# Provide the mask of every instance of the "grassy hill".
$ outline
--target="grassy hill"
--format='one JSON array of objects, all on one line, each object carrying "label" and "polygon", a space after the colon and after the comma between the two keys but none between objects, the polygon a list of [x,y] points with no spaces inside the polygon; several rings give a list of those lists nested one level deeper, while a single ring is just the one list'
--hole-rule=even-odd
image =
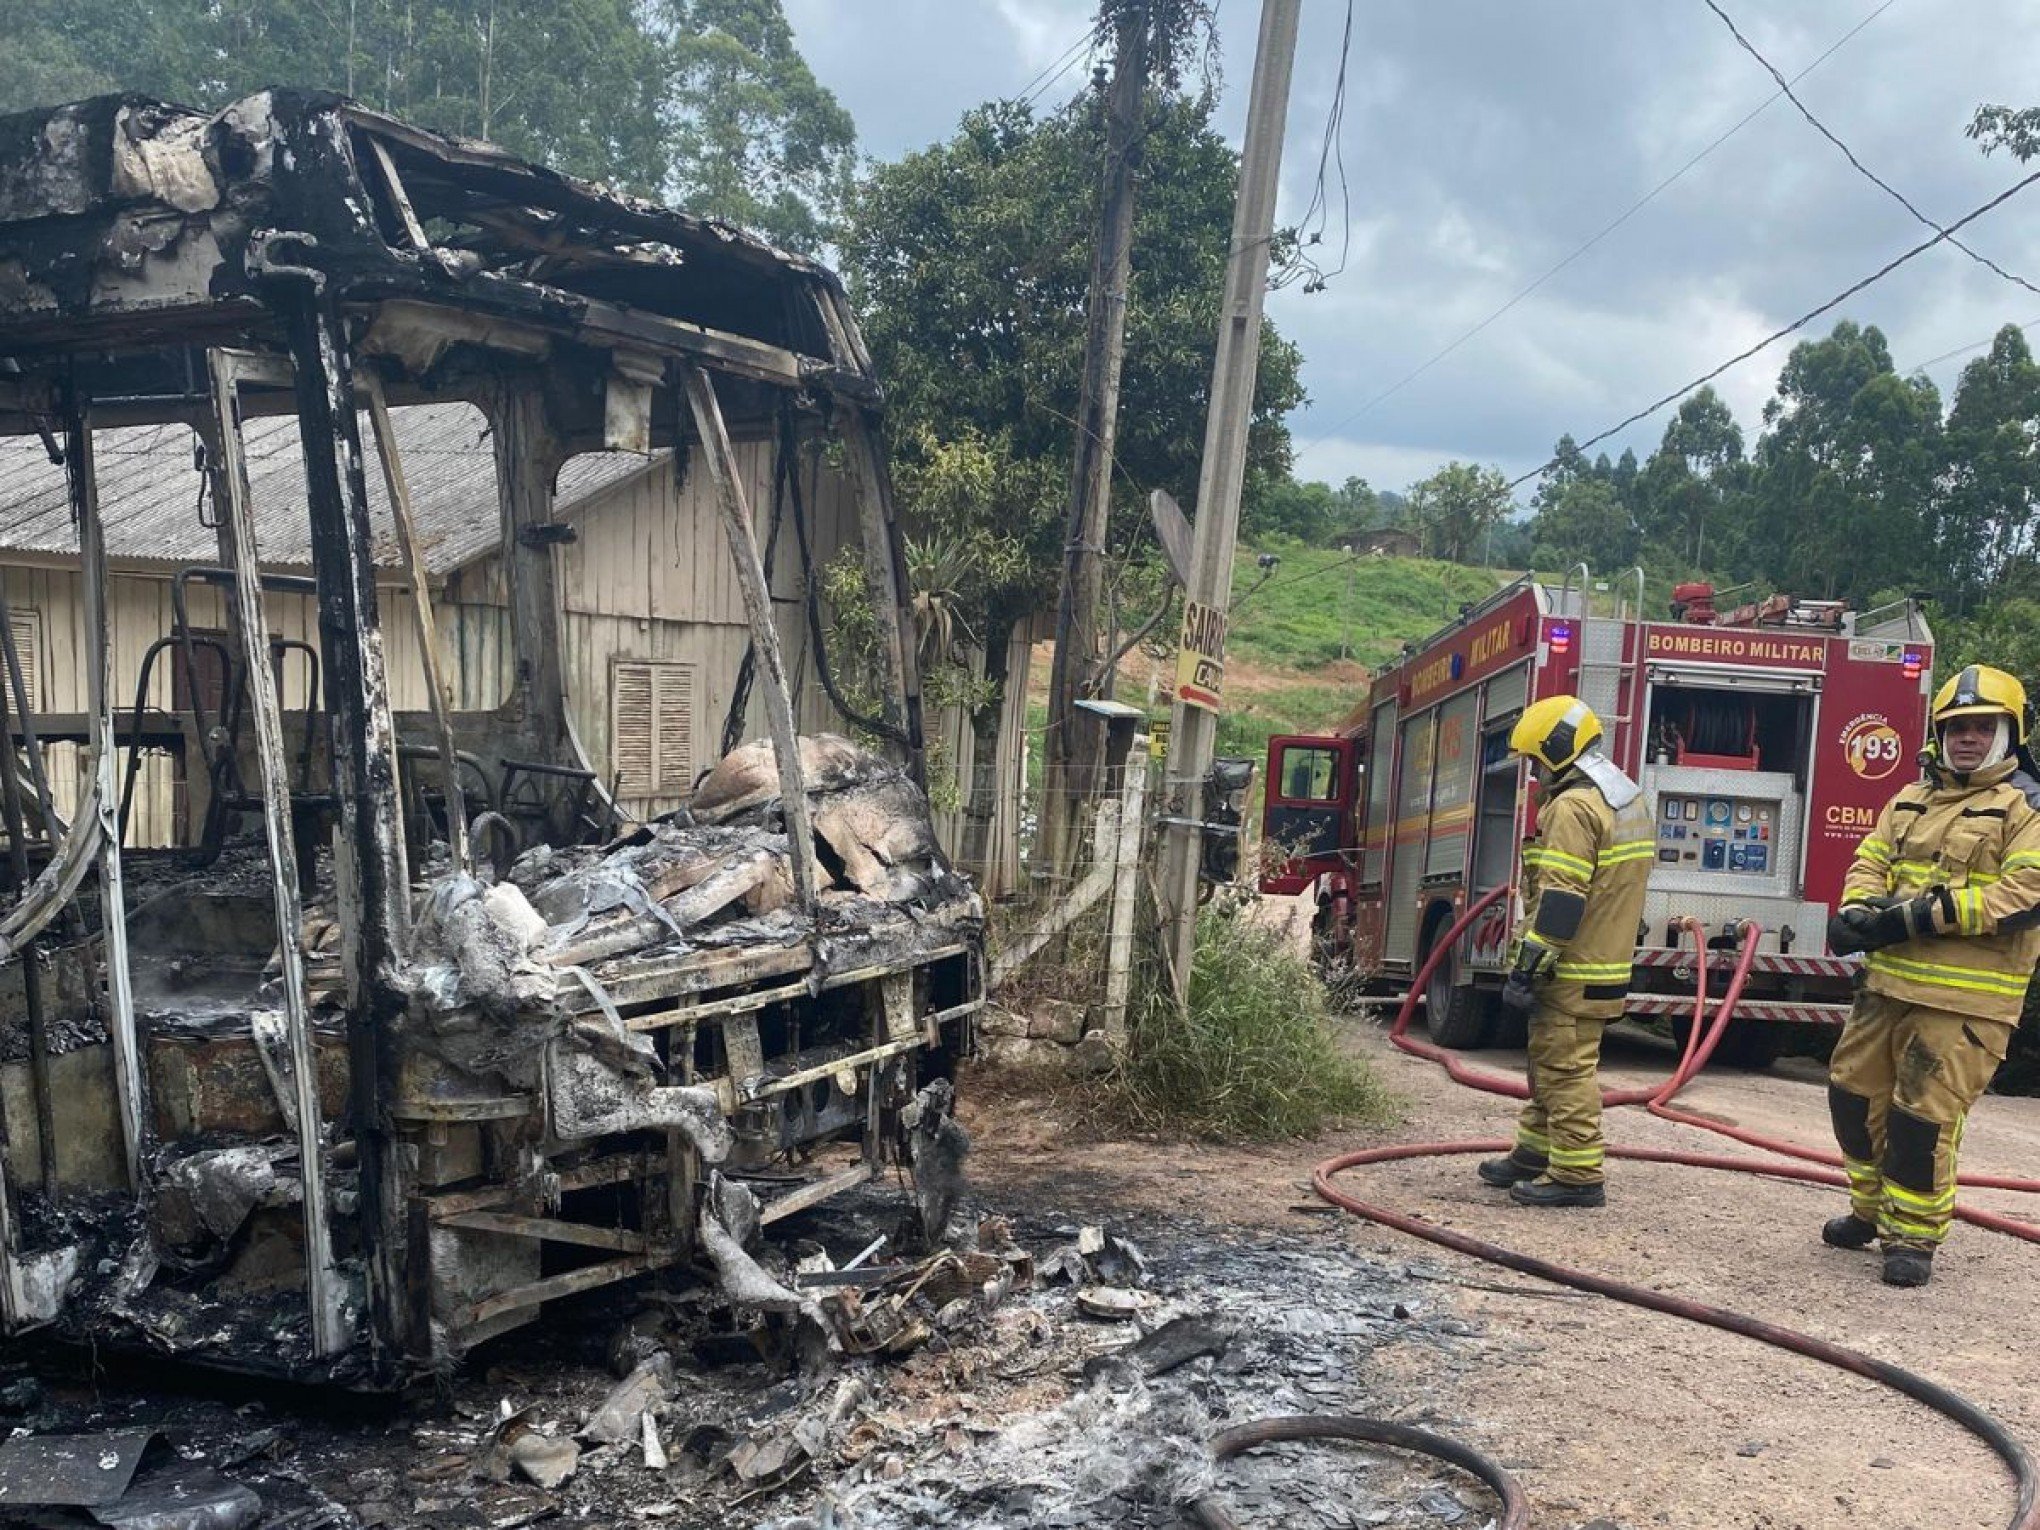
[{"label": "grassy hill", "polygon": [[[1308,669],[1340,659],[1343,651],[1370,668],[1392,658],[1404,641],[1418,640],[1451,619],[1461,604],[1485,599],[1513,574],[1424,559],[1351,557],[1339,551],[1279,542],[1242,550],[1236,559],[1228,653],[1262,664]],[[1256,557],[1264,551],[1281,559],[1264,585]]]},{"label": "grassy hill", "polygon": [[[1483,600],[1514,574],[1424,559],[1347,557],[1343,552],[1278,541],[1239,549],[1235,566],[1232,621],[1227,640],[1226,710],[1221,716],[1217,752],[1263,759],[1270,736],[1332,729],[1364,696],[1372,670],[1395,657],[1404,641],[1419,640],[1451,619],[1461,603]],[[1170,674],[1136,654],[1123,665],[1119,697],[1138,705],[1151,681],[1158,689],[1153,715],[1166,716]],[[1029,727],[1037,739],[1044,724],[1052,645],[1041,644],[1032,665]],[[1280,562],[1264,583],[1258,556],[1273,553]],[[1039,747],[1030,754],[1030,773],[1039,778]]]},{"label": "grassy hill", "polygon": [[[1424,559],[1350,557],[1339,551],[1279,542],[1241,550],[1235,565],[1233,614],[1227,640],[1227,712],[1221,716],[1220,752],[1261,757],[1268,738],[1279,733],[1324,731],[1342,719],[1362,699],[1370,671],[1395,657],[1405,641],[1419,640],[1451,619],[1460,605],[1490,596],[1511,574]],[[1256,559],[1262,551],[1281,560],[1265,583]]]}]

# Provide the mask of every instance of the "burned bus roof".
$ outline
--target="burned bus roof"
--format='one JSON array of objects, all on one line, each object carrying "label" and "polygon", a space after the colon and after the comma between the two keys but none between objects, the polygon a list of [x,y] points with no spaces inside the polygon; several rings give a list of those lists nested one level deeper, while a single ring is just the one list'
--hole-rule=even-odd
[{"label": "burned bus roof", "polygon": [[208,114],[136,95],[113,95],[0,118],[0,359],[0,371],[35,372],[39,358],[120,351],[119,388],[90,376],[82,384],[98,398],[187,395],[189,345],[269,345],[278,321],[263,296],[274,282],[314,272],[335,298],[368,318],[363,353],[391,358],[399,379],[441,395],[460,391],[461,359],[478,348],[540,359],[580,349],[635,364],[659,381],[663,358],[680,353],[752,382],[876,399],[868,355],[843,316],[841,284],[831,272],[724,223],[680,213],[527,163],[493,146],[420,130],[330,93],[274,88]]}]

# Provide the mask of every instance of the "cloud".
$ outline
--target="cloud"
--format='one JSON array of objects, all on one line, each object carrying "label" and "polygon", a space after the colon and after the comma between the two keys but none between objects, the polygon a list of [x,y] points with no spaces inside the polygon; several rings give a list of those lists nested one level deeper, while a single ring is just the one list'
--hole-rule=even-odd
[{"label": "cloud", "polygon": [[[1928,233],[1859,174],[1783,100],[1764,106],[1775,85],[1704,7],[1580,0],[1564,5],[1495,5],[1489,0],[1375,0],[1356,6],[1343,137],[1353,232],[1348,268],[1321,294],[1273,293],[1269,313],[1302,348],[1311,406],[1293,419],[1302,473],[1336,481],[1352,471],[1394,488],[1455,457],[1522,471],[1539,463],[1561,432],[1586,438],[1834,295]],[[1980,101],[2040,105],[2040,36],[2020,0],[1972,0],[1961,7],[1812,0],[1785,7],[1721,0],[1749,38],[1789,77],[1861,27],[1794,88],[1864,162],[1936,219],[1954,220],[2020,178],[2021,166],[1981,155],[1962,131]],[[1069,0],[787,0],[801,43],[817,73],[856,115],[866,152],[886,158],[947,134],[969,105],[1020,89],[1080,34],[1093,7]],[[1902,370],[2040,315],[2040,296],[2014,288],[1950,248],[1933,249],[1809,328],[1818,337],[1842,316],[1884,329]],[[1299,218],[1315,187],[1345,7],[1307,4],[1293,85],[1278,218]],[[2040,285],[2040,187],[1976,222],[1964,237]],[[1223,7],[1221,127],[1238,141],[1252,68],[1254,7]],[[1752,437],[1790,341],[1728,373],[1716,386]],[[1534,285],[1512,308],[1386,400],[1363,407]],[[1608,443],[1647,453],[1663,433],[1663,415]],[[1580,249],[1704,150],[1710,151],[1589,249]],[[1931,369],[1946,396],[1969,355]],[[1318,256],[1332,260],[1343,229],[1335,213]],[[1050,93],[1058,101],[1083,82],[1079,67]]]}]

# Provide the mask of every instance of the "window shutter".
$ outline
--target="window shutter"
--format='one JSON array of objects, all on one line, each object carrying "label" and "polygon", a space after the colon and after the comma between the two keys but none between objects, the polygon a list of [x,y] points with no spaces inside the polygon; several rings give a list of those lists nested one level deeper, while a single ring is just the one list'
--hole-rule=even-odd
[{"label": "window shutter", "polygon": [[659,795],[685,794],[692,788],[694,773],[694,737],[696,706],[694,665],[666,664],[655,666],[657,731],[655,738]]},{"label": "window shutter", "polygon": [[686,794],[691,788],[695,771],[694,737],[698,708],[697,665],[618,659],[612,663],[611,702],[612,767],[617,774],[619,795],[625,799]]},{"label": "window shutter", "polygon": [[[32,608],[15,608],[10,611],[10,623],[13,639],[23,674],[23,679],[30,709],[37,712],[42,711],[43,701],[41,682],[43,646],[41,612]],[[13,698],[10,688],[7,699],[7,711],[13,711]],[[4,666],[0,666],[0,681],[4,681]]]},{"label": "window shutter", "polygon": [[617,661],[612,665],[612,765],[618,779],[618,794],[626,799],[653,795],[655,777],[653,744],[654,684],[651,664]]}]

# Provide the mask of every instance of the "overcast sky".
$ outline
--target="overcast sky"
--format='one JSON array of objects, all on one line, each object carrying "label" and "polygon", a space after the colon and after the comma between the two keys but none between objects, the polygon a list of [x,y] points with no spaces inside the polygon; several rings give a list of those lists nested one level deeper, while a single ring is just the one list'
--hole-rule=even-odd
[{"label": "overcast sky", "polygon": [[[1566,258],[1775,93],[1775,85],[1701,0],[1365,0],[1356,6],[1342,144],[1351,191],[1351,260],[1324,293],[1275,292],[1269,312],[1303,350],[1310,403],[1292,418],[1300,476],[1400,488],[1455,456],[1521,472],[1540,464],[1563,431],[1583,441],[1843,290],[1931,232],[1861,176],[1781,97],[1502,317],[1388,398],[1373,401]],[[1717,1],[1788,79],[1858,29],[1794,89],[1865,164],[1943,225],[1968,213],[2027,173],[2001,154],[1986,160],[1962,132],[1979,102],[2040,103],[2040,10],[2021,0],[1796,0],[1789,5]],[[1026,88],[1083,36],[1093,5],[1080,0],[784,0],[805,57],[856,119],[865,153],[887,159],[948,136],[966,107]],[[1809,327],[1821,335],[1842,315],[1883,328],[1901,371],[1923,366],[1948,397],[1970,352],[1935,360],[2012,322],[2040,321],[2040,294],[2011,285],[1944,243]],[[1288,121],[1279,221],[1294,222],[1309,200],[1340,58],[1343,0],[1306,0]],[[2040,185],[1966,228],[1964,241],[2040,286]],[[1221,0],[1218,17],[1225,90],[1220,125],[1238,142],[1259,16],[1253,0]],[[1751,436],[1790,340],[1729,372],[1717,385]],[[1610,441],[1648,453],[1663,432],[1662,415]],[[1049,94],[1064,100],[1089,73],[1080,57]],[[1335,251],[1343,225],[1335,214],[1325,249]]]}]

